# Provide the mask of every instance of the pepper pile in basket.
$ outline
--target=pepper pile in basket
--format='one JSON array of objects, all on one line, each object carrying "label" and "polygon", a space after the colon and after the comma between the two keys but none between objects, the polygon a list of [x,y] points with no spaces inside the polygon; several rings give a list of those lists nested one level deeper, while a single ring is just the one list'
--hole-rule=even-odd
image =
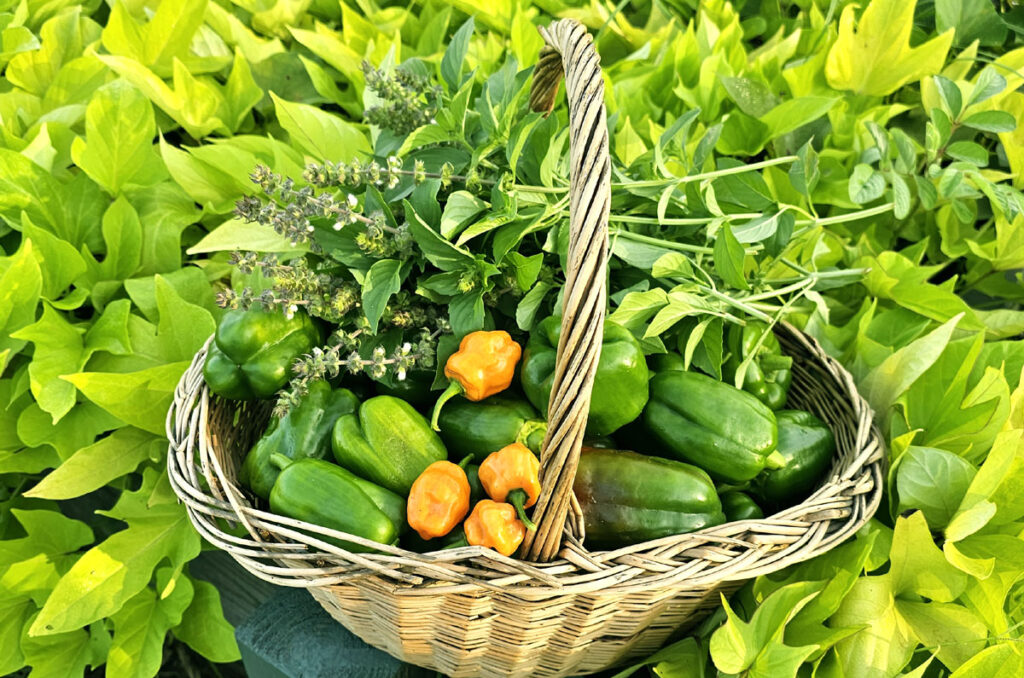
[{"label": "pepper pile in basket", "polygon": [[[363,391],[362,399],[342,384],[314,380],[283,417],[274,418],[240,465],[239,480],[276,513],[381,543],[422,551],[470,545],[492,548],[506,557],[514,554],[533,524],[528,514],[541,492],[539,459],[561,325],[558,316],[537,323],[524,349],[504,330],[467,333],[443,367],[450,387],[435,397],[423,375]],[[614,548],[697,530],[734,520],[749,520],[803,501],[830,468],[836,445],[829,427],[808,411],[783,410],[791,377],[790,362],[765,326],[731,327],[724,342],[729,355],[723,364],[726,379],[743,384],[742,389],[687,367],[680,353],[646,355],[631,331],[607,320],[593,391],[585,443],[573,489],[585,516],[586,542],[591,548]],[[288,381],[294,361],[316,344],[320,331],[301,311],[289,318],[261,311],[234,311],[223,316],[204,370],[211,392],[232,399],[269,398]],[[356,552],[371,549],[353,543],[328,539],[330,543]]]}]

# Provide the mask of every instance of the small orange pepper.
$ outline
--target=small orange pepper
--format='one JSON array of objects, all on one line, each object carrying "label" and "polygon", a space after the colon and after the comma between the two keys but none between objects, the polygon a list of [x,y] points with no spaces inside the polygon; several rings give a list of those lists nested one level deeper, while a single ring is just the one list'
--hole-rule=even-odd
[{"label": "small orange pepper", "polygon": [[431,423],[434,430],[439,430],[437,423],[439,414],[445,402],[456,395],[462,394],[471,401],[479,401],[503,391],[511,385],[516,365],[521,357],[522,349],[505,330],[471,332],[461,339],[459,349],[448,358],[444,370],[445,375],[450,381],[449,387],[439,397],[434,409]]},{"label": "small orange pepper", "polygon": [[541,488],[539,478],[539,461],[529,448],[517,441],[491,454],[480,464],[478,475],[481,483],[490,498],[498,502],[506,502],[514,506],[519,518],[528,529],[532,530],[537,527],[525,514],[524,509],[534,505],[540,493]]},{"label": "small orange pepper", "polygon": [[485,500],[478,502],[464,524],[464,530],[468,544],[493,548],[503,555],[510,556],[516,551],[525,537],[526,529],[522,522],[516,518],[516,509],[510,504]]},{"label": "small orange pepper", "polygon": [[429,465],[417,478],[412,485],[407,503],[407,519],[410,526],[425,540],[446,535],[465,517],[469,510],[470,487],[466,473],[459,465],[446,461],[438,461]]}]

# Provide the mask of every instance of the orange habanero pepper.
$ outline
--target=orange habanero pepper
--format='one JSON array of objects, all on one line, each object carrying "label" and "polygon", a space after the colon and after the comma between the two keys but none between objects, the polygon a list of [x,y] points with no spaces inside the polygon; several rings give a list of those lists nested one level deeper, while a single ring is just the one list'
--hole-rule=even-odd
[{"label": "orange habanero pepper", "polygon": [[471,401],[479,401],[507,389],[513,380],[515,367],[521,357],[522,349],[505,330],[472,332],[463,337],[458,350],[449,357],[444,368],[445,375],[451,383],[438,399],[434,409],[431,424],[434,430],[438,430],[438,417],[445,402],[456,395],[462,394]]},{"label": "orange habanero pepper", "polygon": [[481,463],[478,474],[481,483],[490,498],[498,502],[506,502],[515,507],[518,516],[527,529],[533,530],[537,527],[525,514],[524,508],[530,507],[535,504],[541,489],[539,478],[539,459],[522,443],[513,443],[497,451],[492,453]]},{"label": "orange habanero pepper", "polygon": [[425,540],[446,535],[465,517],[469,510],[470,487],[467,476],[462,467],[447,461],[436,461],[429,465],[417,478],[412,485],[407,503],[407,519],[410,526]]},{"label": "orange habanero pepper", "polygon": [[510,504],[496,502],[484,499],[477,503],[464,525],[464,530],[468,544],[489,547],[506,556],[513,555],[525,537],[526,529],[522,522],[517,519],[515,508]]}]

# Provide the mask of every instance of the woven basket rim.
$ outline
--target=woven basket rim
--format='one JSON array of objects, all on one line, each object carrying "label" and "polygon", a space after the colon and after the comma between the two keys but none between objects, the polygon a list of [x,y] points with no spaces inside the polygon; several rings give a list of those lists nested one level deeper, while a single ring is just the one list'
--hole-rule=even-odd
[{"label": "woven basket rim", "polygon": [[[762,519],[731,522],[697,531],[604,551],[589,551],[568,535],[557,560],[546,563],[532,563],[502,556],[491,549],[473,546],[421,554],[275,515],[254,507],[247,494],[231,479],[218,456],[218,437],[210,434],[210,411],[226,405],[210,394],[201,374],[209,341],[198,353],[178,384],[167,420],[169,478],[196,529],[210,542],[227,551],[248,570],[273,583],[296,587],[323,587],[370,575],[391,582],[398,594],[413,595],[491,589],[529,599],[572,593],[627,592],[666,587],[694,589],[771,572],[823,553],[852,535],[873,515],[881,500],[885,443],[872,421],[870,408],[856,390],[848,372],[822,350],[817,341],[788,324],[780,323],[777,334],[809,351],[813,363],[844,388],[850,413],[856,415],[857,449],[816,492],[801,503]],[[324,535],[378,548],[380,553],[352,553],[323,541]],[[219,518],[248,527],[246,536],[228,533]]]}]

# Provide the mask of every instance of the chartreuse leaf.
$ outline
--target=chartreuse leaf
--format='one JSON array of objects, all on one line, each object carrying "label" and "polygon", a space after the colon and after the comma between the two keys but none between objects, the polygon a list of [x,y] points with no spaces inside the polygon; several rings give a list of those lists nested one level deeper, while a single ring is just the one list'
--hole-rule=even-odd
[{"label": "chartreuse leaf", "polygon": [[180,623],[184,612],[192,601],[194,592],[190,579],[180,573],[171,580],[169,567],[157,571],[157,590],[163,590],[170,585],[170,593],[164,597],[147,587],[128,600],[120,610],[111,617],[114,632],[106,667],[108,674],[130,678],[147,678],[154,675],[159,671],[163,657],[164,640],[168,630]]},{"label": "chartreuse leaf", "polygon": [[906,83],[940,71],[954,36],[952,29],[913,48],[909,46],[916,0],[872,0],[857,21],[856,17],[857,7],[852,4],[845,6],[840,17],[837,40],[829,50],[825,66],[825,74],[830,87],[875,96],[884,96],[893,92]]},{"label": "chartreuse leaf", "polygon": [[191,580],[194,588],[194,594],[191,603],[184,613],[180,624],[173,629],[174,636],[189,645],[192,649],[211,661],[218,662],[229,662],[236,661],[241,657],[232,626],[224,617],[220,594],[214,585],[200,580]]},{"label": "chartreuse leaf", "polygon": [[26,238],[19,250],[12,256],[3,259],[4,268],[0,278],[0,351],[8,350],[15,354],[24,346],[27,340],[15,339],[11,334],[33,322],[43,283],[43,278],[39,263],[34,255],[32,242]]},{"label": "chartreuse leaf", "polygon": [[920,509],[931,529],[942,529],[950,522],[976,473],[975,467],[957,455],[940,448],[912,446],[899,458],[896,470],[896,487],[898,498],[896,513],[902,513],[909,509]]},{"label": "chartreuse leaf", "polygon": [[281,125],[289,134],[294,144],[308,155],[319,160],[330,160],[334,162],[348,162],[370,152],[370,145],[366,135],[354,124],[338,116],[328,113],[310,105],[285,101],[271,93],[278,119]]},{"label": "chartreuse leaf", "polygon": [[830,619],[830,625],[838,627],[859,628],[859,632],[840,641],[835,648],[841,675],[862,678],[887,678],[899,674],[909,661],[918,643],[904,619],[898,614],[891,584],[891,574],[859,578],[843,601],[838,611]]},{"label": "chartreuse leaf", "polygon": [[891,564],[890,572],[893,595],[922,596],[938,602],[952,602],[962,593],[967,584],[967,575],[951,565],[934,542],[923,514],[917,511],[904,518],[900,516],[895,526],[890,554]]},{"label": "chartreuse leaf", "polygon": [[[65,212],[60,186],[52,175],[23,155],[7,148],[0,148],[0,218],[12,224],[20,224],[22,211],[27,213],[32,222],[39,226],[47,229],[62,237],[66,236]],[[79,242],[70,238],[64,237],[77,246]]]},{"label": "chartreuse leaf", "polygon": [[82,15],[81,7],[73,7],[45,22],[39,32],[41,48],[15,55],[8,64],[5,71],[5,76],[10,82],[27,91],[38,96],[44,96],[56,77],[62,66],[82,54],[86,46],[98,39],[101,31],[100,26],[92,19]]},{"label": "chartreuse leaf", "polygon": [[1019,644],[1014,640],[999,643],[983,650],[965,662],[953,672],[950,678],[989,678],[993,676],[1008,675],[1019,675],[1024,674],[1024,653],[1020,652]]},{"label": "chartreuse leaf", "polygon": [[52,416],[55,424],[75,405],[76,392],[73,384],[62,380],[61,376],[78,372],[83,366],[85,355],[81,328],[70,324],[63,316],[48,305],[44,305],[42,315],[36,323],[23,328],[12,334],[12,338],[34,342],[33,358],[29,366],[31,390],[40,407]]},{"label": "chartreuse leaf", "polygon": [[166,414],[171,402],[174,388],[190,361],[180,361],[161,365],[140,371],[125,373],[82,372],[61,377],[73,384],[86,398],[124,422],[160,436],[164,433]]},{"label": "chartreuse leaf", "polygon": [[861,391],[878,414],[884,416],[896,401],[942,354],[962,316],[958,315],[925,336],[896,351],[870,372],[861,382]]},{"label": "chartreuse leaf", "polygon": [[90,642],[90,634],[84,629],[76,627],[68,632],[39,637],[33,635],[27,625],[21,639],[21,649],[26,663],[32,667],[32,674],[40,678],[64,678],[68,676],[83,675],[86,666],[94,662],[98,664],[102,661],[102,656],[96,657]]},{"label": "chartreuse leaf", "polygon": [[186,301],[164,276],[156,275],[155,280],[155,297],[160,318],[157,328],[157,335],[162,347],[162,352],[168,361],[181,360],[190,360],[216,329],[216,324],[210,311],[200,306]]},{"label": "chartreuse leaf", "polygon": [[124,427],[88,446],[81,448],[32,488],[25,492],[25,496],[49,499],[69,499],[89,493],[134,470],[145,460],[159,457],[162,440],[133,427]]},{"label": "chartreuse leaf", "polygon": [[25,531],[26,536],[0,542],[0,568],[27,559],[40,554],[54,556],[71,553],[93,541],[93,533],[90,527],[84,523],[67,517],[56,511],[44,510],[11,509],[11,513]]},{"label": "chartreuse leaf", "polygon": [[33,252],[38,260],[43,278],[42,297],[52,301],[59,299],[67,289],[86,269],[86,263],[81,254],[67,241],[60,238],[48,231],[37,227],[31,220],[27,213],[22,213],[22,232],[34,244]]},{"label": "chartreuse leaf", "polygon": [[780,588],[762,602],[749,622],[745,622],[736,615],[723,597],[723,606],[726,611],[728,621],[711,636],[710,647],[711,656],[718,670],[731,674],[737,674],[750,669],[750,675],[765,678],[771,676],[794,675],[797,667],[818,647],[813,645],[798,648],[788,647],[782,643],[782,637],[787,623],[821,590],[823,582],[800,582]]},{"label": "chartreuse leaf", "polygon": [[898,612],[919,642],[929,648],[935,648],[936,656],[949,669],[956,669],[972,656],[984,648],[988,632],[985,624],[977,615],[962,605],[950,603],[930,602],[915,602],[897,599],[896,605]]},{"label": "chartreuse leaf", "polygon": [[132,183],[148,185],[160,179],[160,167],[152,148],[152,141],[155,134],[155,122],[151,103],[142,92],[125,80],[116,80],[96,91],[86,110],[86,138],[76,137],[71,148],[73,161],[111,195],[116,195],[126,186]]},{"label": "chartreuse leaf", "polygon": [[112,616],[148,585],[157,565],[167,557],[176,571],[199,553],[200,540],[188,521],[183,507],[173,501],[148,504],[157,480],[155,471],[145,473],[143,486],[137,492],[124,492],[114,509],[105,513],[129,523],[127,528],[114,534],[85,553],[59,581],[29,630],[30,636],[48,636],[77,629],[94,621]]}]

